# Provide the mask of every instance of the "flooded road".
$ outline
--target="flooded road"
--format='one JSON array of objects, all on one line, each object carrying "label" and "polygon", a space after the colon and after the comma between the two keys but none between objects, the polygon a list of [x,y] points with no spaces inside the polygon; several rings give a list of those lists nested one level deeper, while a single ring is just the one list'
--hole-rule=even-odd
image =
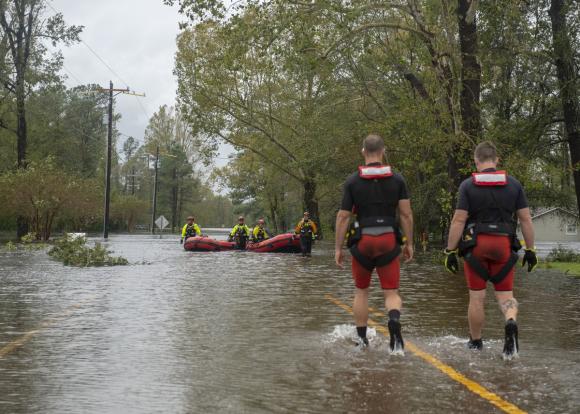
[{"label": "flooded road", "polygon": [[[108,244],[115,254],[125,256],[133,265],[123,267],[76,269],[54,262],[43,252],[0,252],[0,413],[296,413],[364,413],[503,412],[499,407],[408,349],[405,357],[389,356],[387,337],[372,328],[370,349],[359,352],[353,345],[354,327],[348,309],[352,299],[351,272],[334,267],[331,245],[316,245],[312,259],[293,255],[243,252],[185,253],[173,236],[113,236]],[[541,413],[576,413],[580,411],[580,280],[548,270],[517,274],[515,292],[520,304],[520,359],[505,363],[500,356],[503,344],[503,324],[491,290],[488,294],[483,352],[467,352],[467,292],[463,278],[446,273],[441,266],[417,262],[403,267],[401,285],[404,307],[402,319],[404,337],[412,345],[509,404],[503,411]],[[374,279],[370,302],[374,310],[370,318],[385,326],[379,283]]]}]

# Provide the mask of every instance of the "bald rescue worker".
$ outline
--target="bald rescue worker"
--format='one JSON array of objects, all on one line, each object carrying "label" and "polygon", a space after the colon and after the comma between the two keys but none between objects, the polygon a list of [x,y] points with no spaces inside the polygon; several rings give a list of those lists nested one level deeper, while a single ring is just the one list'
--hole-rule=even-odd
[{"label": "bald rescue worker", "polygon": [[[400,319],[402,303],[399,293],[400,265],[399,256],[402,250],[407,263],[413,258],[413,217],[407,188],[404,178],[399,174],[392,171],[391,167],[382,163],[385,154],[384,141],[379,135],[373,134],[366,137],[363,142],[362,154],[366,165],[359,167],[359,171],[349,176],[344,185],[343,197],[336,221],[335,261],[339,267],[343,267],[343,245],[352,214],[357,214],[349,238],[348,243],[352,257],[352,276],[356,285],[353,308],[358,340],[357,345],[363,348],[368,346],[367,332],[368,314],[368,290],[370,285],[372,271],[376,268],[383,291],[386,309],[388,313],[388,327],[390,335],[390,351],[403,354],[404,342],[402,337]],[[397,209],[399,214],[401,227],[406,238],[405,243],[396,220]]]},{"label": "bald rescue worker", "polygon": [[513,294],[514,266],[518,259],[517,252],[521,246],[516,234],[517,219],[519,220],[526,247],[522,265],[528,264],[528,272],[532,271],[538,263],[534,247],[534,231],[526,196],[520,183],[506,172],[497,170],[498,159],[497,150],[493,143],[488,141],[478,144],[474,152],[474,160],[477,172],[460,184],[457,205],[451,225],[447,244],[445,266],[452,274],[459,270],[457,255],[464,257],[464,271],[469,291],[468,317],[470,336],[468,349],[482,350],[482,330],[484,322],[484,305],[487,283],[491,282],[494,287],[496,299],[505,318],[505,336],[503,352],[504,359],[510,359],[517,355],[519,347],[517,318],[518,303]]}]

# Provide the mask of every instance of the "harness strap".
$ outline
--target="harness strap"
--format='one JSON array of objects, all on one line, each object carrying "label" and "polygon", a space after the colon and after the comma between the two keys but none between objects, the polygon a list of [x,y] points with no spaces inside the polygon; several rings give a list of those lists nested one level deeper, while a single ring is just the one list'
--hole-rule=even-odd
[{"label": "harness strap", "polygon": [[506,264],[502,267],[498,273],[494,275],[490,275],[488,271],[482,265],[473,255],[472,252],[465,254],[464,259],[475,271],[480,277],[486,281],[490,281],[494,284],[500,283],[508,274],[517,262],[518,260],[518,256],[513,250]]},{"label": "harness strap", "polygon": [[376,267],[382,267],[387,265],[399,256],[402,250],[398,243],[394,249],[384,254],[374,258],[370,258],[362,254],[358,248],[356,243],[349,249],[352,256],[367,270],[372,271]]}]

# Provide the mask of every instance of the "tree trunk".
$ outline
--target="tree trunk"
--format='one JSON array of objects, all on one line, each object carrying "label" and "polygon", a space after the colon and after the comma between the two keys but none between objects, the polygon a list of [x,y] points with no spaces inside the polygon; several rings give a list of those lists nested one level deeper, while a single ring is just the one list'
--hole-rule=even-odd
[{"label": "tree trunk", "polygon": [[316,197],[316,183],[312,178],[308,178],[303,182],[304,190],[304,204],[305,210],[309,212],[312,219],[318,226],[318,234],[321,238],[322,234],[322,231],[319,218],[319,214],[318,201]]},{"label": "tree trunk", "polygon": [[269,205],[271,220],[271,225],[273,225],[273,229],[274,233],[278,234],[279,232],[278,221],[278,213],[277,215],[278,207],[278,200],[276,194],[274,194],[272,199],[269,196]]},{"label": "tree trunk", "polygon": [[182,221],[182,217],[184,198],[184,187],[183,182],[182,182],[179,188],[178,195],[178,200],[177,217],[177,221],[178,227],[177,225],[178,232],[181,225]]},{"label": "tree trunk", "polygon": [[171,227],[171,231],[174,232],[177,225],[177,218],[178,196],[179,184],[177,180],[177,173],[176,168],[173,168],[172,173],[172,183],[173,181],[172,190],[172,210]]},{"label": "tree trunk", "polygon": [[551,6],[549,12],[552,25],[553,50],[563,110],[565,127],[573,171],[577,203],[577,207],[580,212],[580,109],[578,101],[578,75],[575,70],[574,58],[567,26],[566,12],[571,2],[567,2],[563,0],[551,0]]},{"label": "tree trunk", "polygon": [[[17,167],[23,169],[27,167],[26,159],[27,143],[27,130],[25,106],[25,100],[24,75],[19,76],[17,74],[16,98],[17,136]],[[17,218],[17,237],[20,238],[26,235],[29,231],[29,224],[27,219],[25,216],[19,215]]]},{"label": "tree trunk", "polygon": [[458,9],[459,37],[461,53],[461,61],[462,65],[461,72],[461,89],[460,102],[462,125],[462,131],[474,142],[478,142],[481,134],[480,93],[481,87],[481,67],[478,62],[477,58],[478,48],[478,40],[475,10],[477,5],[477,0],[458,0]]}]

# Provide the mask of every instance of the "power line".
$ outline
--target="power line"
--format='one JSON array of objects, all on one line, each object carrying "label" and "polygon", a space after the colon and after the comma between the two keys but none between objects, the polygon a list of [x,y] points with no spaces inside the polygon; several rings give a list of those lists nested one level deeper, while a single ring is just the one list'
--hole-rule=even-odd
[{"label": "power line", "polygon": [[81,84],[82,86],[83,82],[81,82],[77,76],[75,76],[73,72],[63,64],[63,69],[73,78],[77,81],[80,86]]},{"label": "power line", "polygon": [[[84,44],[87,48],[105,67],[116,77],[128,88],[128,84],[121,76],[117,74],[114,70],[98,53],[79,36],[80,42]],[[62,14],[57,10],[50,4],[50,0],[46,0],[45,3],[51,10],[58,14]]]},{"label": "power line", "polygon": [[[127,89],[129,89],[129,85],[97,52],[86,42],[79,36],[79,39],[92,54],[118,79],[124,84]],[[145,116],[147,121],[150,118],[148,112],[141,101],[138,99],[138,95],[134,95],[137,101],[138,105]],[[60,14],[60,13],[55,7],[50,4],[50,0],[46,0],[45,4],[55,13]],[[80,84],[82,84],[78,78],[68,69],[63,65],[63,66],[68,73]]]}]

